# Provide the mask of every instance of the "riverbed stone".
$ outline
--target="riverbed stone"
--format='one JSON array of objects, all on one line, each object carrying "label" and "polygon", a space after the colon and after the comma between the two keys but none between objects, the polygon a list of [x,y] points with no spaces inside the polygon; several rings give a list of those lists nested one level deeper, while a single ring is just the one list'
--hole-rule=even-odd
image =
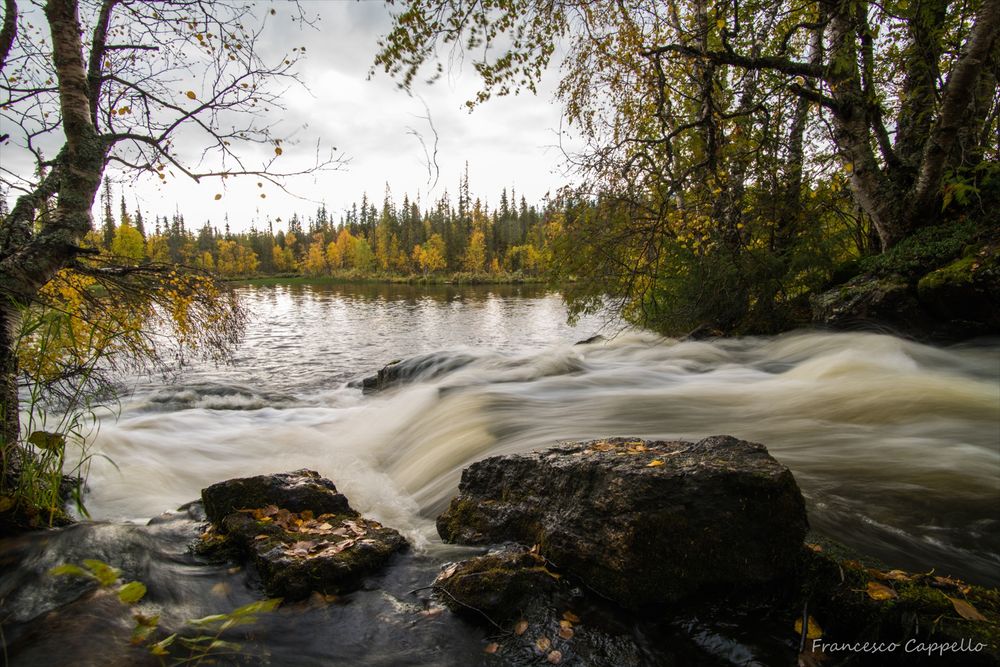
[{"label": "riverbed stone", "polygon": [[474,361],[476,357],[465,353],[437,352],[415,356],[407,359],[391,361],[374,375],[366,377],[359,381],[353,382],[348,386],[360,387],[365,394],[376,393],[393,387],[420,380],[427,381],[462,368]]},{"label": "riverbed stone", "polygon": [[764,446],[727,436],[713,436],[696,443],[616,438],[566,444],[535,453],[490,457],[464,470],[458,494],[436,523],[444,541],[477,545],[509,542],[537,545],[538,553],[557,567],[582,579],[587,586],[624,606],[634,608],[674,602],[698,591],[756,584],[777,579],[793,569],[808,526],[803,499],[791,472],[772,458]]},{"label": "riverbed stone", "polygon": [[480,556],[447,565],[433,583],[442,603],[454,612],[473,617],[483,615],[497,623],[503,623],[515,617],[539,598],[550,594],[558,587],[561,575],[549,569],[547,562],[536,550],[519,545],[509,545]]},{"label": "riverbed stone", "polygon": [[315,514],[329,513],[333,514],[354,513],[344,495],[338,492],[334,483],[313,471],[304,469],[291,472],[232,479],[214,484],[202,490],[202,499],[208,520],[218,523],[231,513],[248,508],[258,508],[275,505],[293,512],[311,511]]},{"label": "riverbed stone", "polygon": [[210,486],[202,491],[202,499],[211,525],[202,536],[198,551],[233,554],[255,566],[267,594],[300,600],[313,593],[340,594],[360,587],[365,577],[380,570],[395,553],[406,547],[406,541],[398,532],[360,514],[351,508],[346,497],[338,492],[333,482],[310,470],[230,480]]}]

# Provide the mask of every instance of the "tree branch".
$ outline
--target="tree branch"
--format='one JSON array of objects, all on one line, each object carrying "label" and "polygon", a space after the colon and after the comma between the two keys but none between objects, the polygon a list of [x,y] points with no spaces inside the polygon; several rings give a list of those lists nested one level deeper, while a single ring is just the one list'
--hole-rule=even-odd
[{"label": "tree branch", "polygon": [[87,74],[92,121],[96,128],[100,94],[103,79],[101,73],[105,56],[107,35],[112,12],[118,0],[104,0],[100,10],[99,16],[93,32],[91,49]]},{"label": "tree branch", "polygon": [[831,81],[836,80],[831,72],[826,67],[775,56],[761,56],[754,58],[727,51],[704,50],[680,44],[669,44],[644,51],[641,55],[648,56],[665,53],[674,53],[690,57],[705,59],[715,63],[759,70],[772,70],[795,76],[813,77]]}]

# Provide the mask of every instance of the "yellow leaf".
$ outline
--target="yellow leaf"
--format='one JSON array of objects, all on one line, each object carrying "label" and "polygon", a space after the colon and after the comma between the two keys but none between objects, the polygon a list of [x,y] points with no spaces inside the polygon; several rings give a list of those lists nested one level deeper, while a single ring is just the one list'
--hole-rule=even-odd
[{"label": "yellow leaf", "polygon": [[221,199],[222,198],[222,194],[216,194],[214,197],[214,198],[216,201]]},{"label": "yellow leaf", "polygon": [[[822,629],[811,615],[808,616],[806,637],[809,639],[817,639],[822,637],[823,633]],[[802,622],[801,618],[797,618],[794,624],[795,633],[800,636],[802,632]]]},{"label": "yellow leaf", "polygon": [[982,614],[970,603],[966,601],[946,596],[952,604],[958,614],[964,619],[972,621],[987,621],[988,619]]},{"label": "yellow leaf", "polygon": [[563,613],[563,619],[572,623],[579,623],[581,618],[571,611],[568,610]]},{"label": "yellow leaf", "polygon": [[281,147],[275,147],[274,151],[276,156],[281,156],[283,151],[282,151]]},{"label": "yellow leaf", "polygon": [[726,27],[726,23],[724,19],[718,19],[717,22],[717,29],[722,30]]},{"label": "yellow leaf", "polygon": [[535,645],[538,649],[543,652],[547,652],[551,647],[551,640],[547,637],[543,635],[536,640]]},{"label": "yellow leaf", "polygon": [[844,168],[846,172],[851,173],[853,172],[854,168],[854,167],[853,163],[848,162],[850,163],[845,163]]},{"label": "yellow leaf", "polygon": [[565,640],[569,640],[574,636],[574,632],[572,628],[568,627],[563,627],[559,629],[558,634],[559,637]]},{"label": "yellow leaf", "polygon": [[528,627],[528,622],[523,619],[517,622],[514,627],[514,631],[515,635],[519,636],[524,634]]},{"label": "yellow leaf", "polygon": [[664,465],[664,461],[661,459],[654,459],[645,467],[656,467]]},{"label": "yellow leaf", "polygon": [[197,97],[194,91],[188,91],[184,94],[190,99],[195,100]]},{"label": "yellow leaf", "polygon": [[870,580],[867,585],[867,594],[871,599],[881,601],[893,599],[898,597],[897,593],[892,589],[882,584]]}]

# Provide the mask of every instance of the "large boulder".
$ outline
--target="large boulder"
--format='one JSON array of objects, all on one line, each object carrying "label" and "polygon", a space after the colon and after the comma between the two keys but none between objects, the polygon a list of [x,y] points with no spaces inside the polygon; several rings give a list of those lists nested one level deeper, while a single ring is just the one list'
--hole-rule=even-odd
[{"label": "large boulder", "polygon": [[230,480],[213,485],[201,491],[207,516],[212,524],[202,537],[201,552],[234,553],[255,565],[268,595],[297,599],[306,598],[310,593],[337,594],[359,588],[364,577],[379,570],[393,554],[407,546],[404,538],[396,531],[364,517],[354,510],[332,482],[309,470]]},{"label": "large boulder", "polygon": [[776,462],[762,445],[717,435],[696,443],[653,441],[619,438],[569,444],[530,454],[491,457],[464,470],[458,494],[436,524],[444,541],[478,545],[513,541],[538,546],[539,553],[564,571],[574,574],[596,591],[629,608],[674,602],[700,589],[762,583],[784,575],[793,567],[808,526],[802,496],[789,470]]}]

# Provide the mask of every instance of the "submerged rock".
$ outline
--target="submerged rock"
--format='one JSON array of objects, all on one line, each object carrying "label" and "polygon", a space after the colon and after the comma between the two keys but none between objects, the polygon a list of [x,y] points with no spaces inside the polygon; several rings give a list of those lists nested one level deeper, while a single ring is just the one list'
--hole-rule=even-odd
[{"label": "submerged rock", "polygon": [[201,551],[232,551],[254,564],[268,594],[293,599],[305,598],[311,593],[336,594],[359,588],[364,577],[379,570],[393,554],[407,546],[404,538],[396,531],[364,517],[350,507],[347,500],[331,481],[308,469],[295,472],[230,480],[213,485],[201,491],[206,513],[212,525],[202,538]]},{"label": "submerged rock", "polygon": [[459,494],[436,523],[443,540],[465,544],[490,544],[511,541],[538,546],[540,554],[599,593],[629,608],[673,602],[704,588],[750,585],[776,579],[794,568],[808,526],[802,496],[789,470],[775,461],[764,446],[717,435],[697,443],[653,441],[620,438],[569,444],[530,454],[493,457],[474,464],[463,472]]},{"label": "submerged rock", "polygon": [[381,369],[376,374],[351,383],[348,386],[360,387],[365,394],[378,392],[403,383],[419,380],[429,380],[459,369],[471,363],[476,358],[471,355],[460,353],[446,353],[442,352],[422,355],[404,360],[392,361]]},{"label": "submerged rock", "polygon": [[471,559],[451,564],[444,569],[434,582],[435,589],[441,593],[439,597],[442,603],[456,613],[475,616],[482,615],[497,623],[503,623],[515,617],[537,599],[554,591],[557,587],[561,576],[548,568],[545,560],[537,551],[521,546],[509,546]]}]

